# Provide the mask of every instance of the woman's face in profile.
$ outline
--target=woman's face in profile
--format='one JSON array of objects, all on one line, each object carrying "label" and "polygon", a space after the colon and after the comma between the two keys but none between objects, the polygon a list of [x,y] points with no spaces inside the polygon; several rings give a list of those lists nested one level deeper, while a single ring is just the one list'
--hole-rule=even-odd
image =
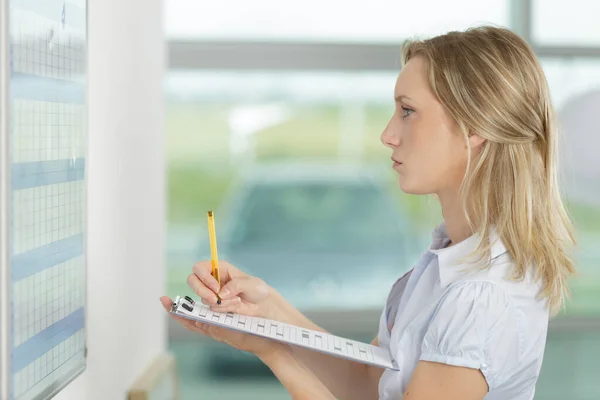
[{"label": "woman's face in profile", "polygon": [[464,137],[457,125],[450,117],[431,89],[427,77],[426,61],[418,55],[408,61],[397,78],[394,94],[395,102],[395,111],[381,136],[381,142],[392,150],[393,168],[399,176],[399,185],[404,192],[414,194],[440,194],[446,191],[456,192],[465,174],[468,156],[468,148]]}]

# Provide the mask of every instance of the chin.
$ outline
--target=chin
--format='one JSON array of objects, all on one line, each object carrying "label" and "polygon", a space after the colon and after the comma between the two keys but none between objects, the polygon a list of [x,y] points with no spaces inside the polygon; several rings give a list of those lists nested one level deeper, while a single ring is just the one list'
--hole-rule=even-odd
[{"label": "chin", "polygon": [[433,193],[424,187],[413,182],[407,180],[400,177],[398,181],[399,181],[399,186],[402,191],[407,194],[418,195],[425,195]]}]

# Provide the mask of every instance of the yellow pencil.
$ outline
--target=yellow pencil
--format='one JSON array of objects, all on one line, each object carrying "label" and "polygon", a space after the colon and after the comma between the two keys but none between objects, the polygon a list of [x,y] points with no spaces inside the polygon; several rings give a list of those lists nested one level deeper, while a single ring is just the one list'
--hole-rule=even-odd
[{"label": "yellow pencil", "polygon": [[[215,226],[214,219],[214,215],[212,211],[208,211],[208,224],[210,245],[212,261],[212,273],[213,277],[217,280],[220,291],[220,279],[218,263],[218,257],[216,239]],[[221,299],[217,294],[217,304],[221,304]]]}]

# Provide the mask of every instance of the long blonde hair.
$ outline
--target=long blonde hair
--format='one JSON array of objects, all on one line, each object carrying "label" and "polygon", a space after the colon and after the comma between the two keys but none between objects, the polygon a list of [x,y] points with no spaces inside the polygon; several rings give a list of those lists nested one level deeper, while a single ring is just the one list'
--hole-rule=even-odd
[{"label": "long blonde hair", "polygon": [[553,316],[561,309],[569,293],[567,282],[569,276],[575,272],[571,251],[575,244],[574,228],[564,207],[559,189],[557,165],[557,123],[545,75],[532,49],[523,39],[509,30],[499,27],[483,26],[460,32],[452,32],[424,40],[408,40],[403,47],[403,64],[415,56],[422,56],[426,62],[429,82],[434,93],[463,132],[466,140],[470,134],[476,133],[486,140],[480,153],[469,159],[467,170],[461,188],[461,198],[472,229],[480,234],[482,239],[476,251],[489,261],[490,249],[490,228],[494,228],[515,262],[514,279],[522,279],[532,267],[535,277],[543,282],[540,297],[545,298]]}]

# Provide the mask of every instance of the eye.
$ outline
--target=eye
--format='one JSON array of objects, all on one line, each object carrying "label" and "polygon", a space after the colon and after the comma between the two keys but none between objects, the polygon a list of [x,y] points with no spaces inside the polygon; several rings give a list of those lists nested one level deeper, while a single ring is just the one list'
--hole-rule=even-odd
[{"label": "eye", "polygon": [[410,114],[414,112],[414,110],[410,108],[402,106],[403,114],[403,118],[405,118],[409,116]]}]

